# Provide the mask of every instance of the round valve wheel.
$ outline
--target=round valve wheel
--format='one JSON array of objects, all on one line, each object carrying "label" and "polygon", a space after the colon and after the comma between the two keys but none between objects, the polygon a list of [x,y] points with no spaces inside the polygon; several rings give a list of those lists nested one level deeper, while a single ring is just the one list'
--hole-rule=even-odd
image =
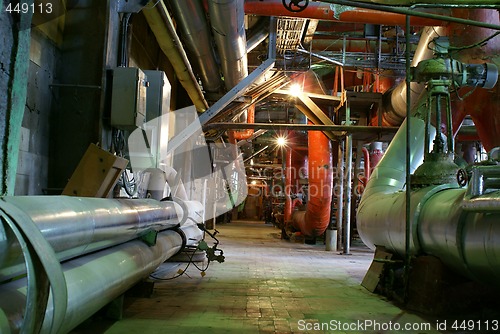
[{"label": "round valve wheel", "polygon": [[459,185],[459,186],[463,187],[467,185],[468,179],[467,172],[463,169],[459,169],[457,173],[457,181]]},{"label": "round valve wheel", "polygon": [[305,10],[309,3],[309,0],[282,0],[282,2],[284,6],[288,11],[295,12],[300,12],[304,10]]}]

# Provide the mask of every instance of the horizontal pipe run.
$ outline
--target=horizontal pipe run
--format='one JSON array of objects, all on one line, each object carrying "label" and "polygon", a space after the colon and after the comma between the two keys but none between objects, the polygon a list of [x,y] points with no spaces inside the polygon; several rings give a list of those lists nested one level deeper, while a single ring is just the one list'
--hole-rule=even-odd
[{"label": "horizontal pipe run", "polygon": [[[410,223],[410,254],[426,254],[438,257],[446,266],[467,277],[482,282],[497,285],[500,278],[500,225],[500,195],[498,191],[485,194],[484,201],[487,212],[478,204],[474,210],[467,210],[468,201],[466,195],[468,190],[447,185],[441,185],[418,189],[411,192]],[[387,151],[375,169],[362,196],[358,211],[357,220],[358,232],[364,243],[370,247],[383,246],[403,257],[406,253],[406,223],[404,207],[405,203],[405,172],[406,144],[405,140],[406,120],[391,143]],[[424,121],[413,118],[411,122],[410,149],[411,173],[423,161]],[[497,167],[484,170],[490,175],[494,175],[494,169],[500,171]]]},{"label": "horizontal pipe run", "polygon": [[397,127],[368,126],[348,125],[323,125],[301,124],[284,124],[254,123],[252,124],[240,123],[222,122],[220,123],[211,123],[203,126],[203,130],[218,129],[254,129],[277,130],[295,130],[318,131],[337,131],[339,132],[338,136],[340,137],[350,133],[396,133],[398,129]]},{"label": "horizontal pipe run", "polygon": [[[145,278],[166,260],[180,251],[183,243],[181,235],[174,231],[169,230],[159,233],[155,246],[149,246],[144,242],[137,240],[132,241],[66,262],[62,266],[68,289],[68,301],[63,323],[60,333],[67,333],[100,309],[121,295],[139,281]],[[15,333],[20,330],[23,308],[27,302],[26,297],[26,280],[23,279],[0,285],[0,309],[7,318],[9,322],[11,332]],[[47,333],[47,326],[51,323],[52,305],[50,298],[42,331]],[[185,229],[188,238],[200,240],[202,233],[199,229],[190,231]]]},{"label": "horizontal pipe run", "polygon": [[[183,218],[184,212],[180,205],[172,202],[159,202],[155,200],[141,199],[115,199],[85,198],[62,196],[16,196],[3,198],[0,202],[0,209],[11,217],[22,215],[25,219],[31,219],[54,250],[59,261],[64,260],[131,240],[138,237],[152,229],[158,231],[176,226]],[[23,272],[24,268],[22,251],[17,242],[11,239],[4,225],[0,223],[0,281],[10,278]]]},{"label": "horizontal pipe run", "polygon": [[[283,5],[281,0],[268,0],[264,1],[256,0],[245,0],[245,13],[251,15],[267,16],[286,17],[297,17],[311,19],[316,19],[324,21],[349,22],[371,24],[394,25],[404,25],[405,21],[405,15],[400,13],[392,13],[387,11],[383,11],[379,8],[373,9],[363,9],[363,6],[357,6],[356,2],[352,2],[349,7],[330,4],[325,1],[315,2],[309,2],[308,6],[301,12],[289,12]],[[444,24],[442,20],[433,18],[423,17],[412,17],[411,24],[415,26],[424,26]]]}]

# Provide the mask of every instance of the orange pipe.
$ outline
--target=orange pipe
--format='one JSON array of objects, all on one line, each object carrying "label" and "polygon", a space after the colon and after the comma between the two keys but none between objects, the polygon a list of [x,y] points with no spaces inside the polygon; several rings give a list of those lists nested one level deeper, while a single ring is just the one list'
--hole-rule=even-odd
[{"label": "orange pipe", "polygon": [[[250,138],[254,133],[254,129],[246,129],[248,130],[243,130],[239,131],[235,130],[229,131],[232,132],[232,137],[236,140],[244,140]],[[247,110],[247,123],[251,124],[255,122],[255,104],[252,104]]]},{"label": "orange pipe", "polygon": [[333,181],[331,144],[329,138],[319,131],[309,131],[308,135],[309,155],[308,169],[309,185],[308,189],[309,195],[306,211],[298,211],[293,216],[293,227],[300,230],[302,234],[308,237],[316,237],[322,235],[328,227],[330,220],[330,215]]},{"label": "orange pipe", "polygon": [[[309,182],[308,191],[308,197],[306,211],[297,211],[293,213],[291,225],[296,229],[300,230],[305,237],[317,237],[324,233],[330,222],[330,216],[332,195],[333,181],[332,154],[331,143],[328,137],[322,131],[308,131],[308,178]],[[304,73],[297,80],[303,83],[303,90],[308,92],[324,94],[317,77],[312,70]]]},{"label": "orange pipe", "polygon": [[[267,0],[263,1],[257,0],[245,0],[244,10],[245,8],[245,14],[264,16],[293,17],[343,22],[347,22],[371,24],[394,25],[404,26],[406,22],[406,16],[401,14],[358,8],[351,8],[341,7],[343,11],[333,12],[334,5],[323,2],[310,2],[306,9],[300,12],[290,12],[284,7],[281,0]],[[426,18],[416,17],[410,17],[410,24],[413,26],[427,26],[446,25],[441,21]]]}]

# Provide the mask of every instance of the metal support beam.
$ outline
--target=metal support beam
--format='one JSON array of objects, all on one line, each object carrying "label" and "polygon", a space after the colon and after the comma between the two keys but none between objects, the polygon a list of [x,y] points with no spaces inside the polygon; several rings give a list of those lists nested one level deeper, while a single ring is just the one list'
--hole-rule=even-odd
[{"label": "metal support beam", "polygon": [[200,117],[190,124],[181,132],[169,141],[167,155],[178,147],[199,130],[201,126],[205,125],[206,123],[220,112],[233,101],[245,94],[250,85],[260,78],[264,74],[274,67],[275,59],[276,35],[276,20],[272,17],[269,39],[269,50],[268,59],[260,65],[244,79],[235,86],[220,99],[204,112]]},{"label": "metal support beam", "polygon": [[334,124],[330,125],[295,124],[263,123],[238,123],[223,122],[219,123],[214,123],[208,124],[203,127],[203,130],[220,129],[260,129],[281,131],[281,130],[312,131],[328,131],[335,135],[334,139],[338,140],[339,137],[343,137],[347,134],[367,133],[378,134],[393,134],[397,132],[398,127],[367,126],[355,125],[338,125]]}]

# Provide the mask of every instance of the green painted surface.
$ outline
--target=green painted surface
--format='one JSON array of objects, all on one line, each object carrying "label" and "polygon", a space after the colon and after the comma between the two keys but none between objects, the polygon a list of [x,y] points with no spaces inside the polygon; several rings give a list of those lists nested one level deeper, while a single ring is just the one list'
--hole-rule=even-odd
[{"label": "green painted surface", "polygon": [[[29,57],[31,35],[31,31],[30,27],[32,18],[32,13],[28,12],[20,15],[20,29],[17,33],[16,51],[12,53],[12,58],[15,59],[13,75],[9,84],[9,88],[7,106],[5,135],[4,139],[5,143],[3,147],[2,157],[3,171],[1,187],[0,191],[2,195],[13,195],[15,186],[16,175],[18,162],[20,138],[20,133],[25,107],[27,92]],[[33,4],[33,0],[25,2],[29,4]]]}]

